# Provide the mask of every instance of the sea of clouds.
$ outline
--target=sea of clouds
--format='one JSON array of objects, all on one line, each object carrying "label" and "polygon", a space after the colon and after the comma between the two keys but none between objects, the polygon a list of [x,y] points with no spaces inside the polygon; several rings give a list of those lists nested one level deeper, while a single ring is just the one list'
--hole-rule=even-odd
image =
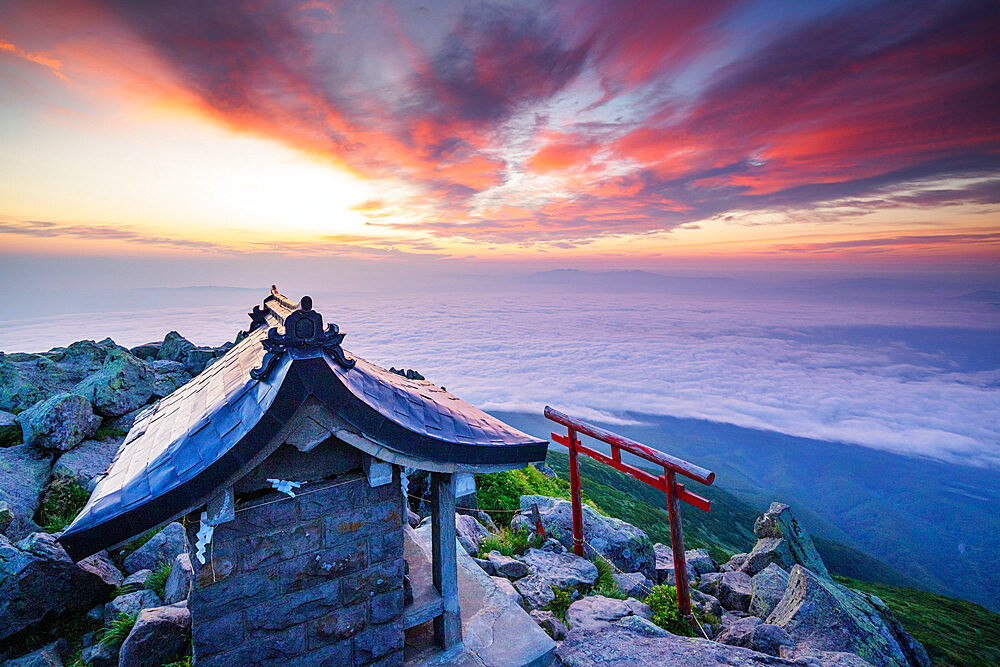
[{"label": "sea of clouds", "polygon": [[[347,333],[345,348],[378,364],[417,369],[429,379],[484,409],[540,412],[545,404],[613,424],[636,419],[624,412],[698,418],[969,464],[1000,468],[1000,365],[998,361],[1000,309],[993,305],[945,298],[830,301],[817,295],[747,294],[683,294],[660,291],[595,291],[523,285],[513,290],[365,294],[361,293],[313,294],[317,309]],[[0,321],[0,350],[38,351],[84,338],[110,337],[127,346],[158,339],[174,328],[198,344],[220,344],[246,325],[249,293],[235,292],[206,307],[181,306],[117,313],[106,311]]]}]

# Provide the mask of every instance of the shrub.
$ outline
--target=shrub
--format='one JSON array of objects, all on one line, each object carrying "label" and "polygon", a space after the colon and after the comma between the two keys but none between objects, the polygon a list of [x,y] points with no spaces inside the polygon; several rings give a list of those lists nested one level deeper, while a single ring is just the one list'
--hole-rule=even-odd
[{"label": "shrub", "polygon": [[476,475],[477,499],[480,508],[488,513],[500,525],[509,525],[514,512],[520,510],[520,495],[541,495],[569,498],[569,484],[564,479],[547,477],[531,465],[523,469]]},{"label": "shrub", "polygon": [[552,590],[555,596],[552,602],[545,606],[544,609],[550,611],[563,622],[566,623],[566,614],[573,601],[573,593],[572,589],[565,590],[552,586]]},{"label": "shrub", "polygon": [[677,605],[676,588],[662,584],[654,587],[644,601],[653,609],[653,623],[674,634],[684,636],[692,636],[693,634],[687,621],[681,614]]},{"label": "shrub", "polygon": [[113,620],[100,639],[100,643],[107,646],[120,647],[133,628],[138,615],[130,615],[123,612],[119,614],[118,618]]},{"label": "shrub", "polygon": [[164,596],[165,585],[172,569],[172,562],[162,564],[147,577],[145,584],[149,589],[154,591],[161,600]]},{"label": "shrub", "polygon": [[72,477],[57,476],[52,481],[46,491],[37,514],[37,521],[47,533],[55,533],[64,529],[77,515],[86,503],[90,495],[88,491]]}]

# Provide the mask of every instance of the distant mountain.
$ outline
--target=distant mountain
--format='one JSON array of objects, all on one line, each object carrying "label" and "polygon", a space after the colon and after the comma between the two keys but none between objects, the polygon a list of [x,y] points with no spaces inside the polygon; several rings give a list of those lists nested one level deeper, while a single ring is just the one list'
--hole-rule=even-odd
[{"label": "distant mountain", "polygon": [[530,274],[523,280],[535,284],[589,289],[630,290],[730,290],[742,286],[742,281],[726,277],[683,276],[654,273],[640,270],[622,270],[597,272],[574,269],[557,269]]}]

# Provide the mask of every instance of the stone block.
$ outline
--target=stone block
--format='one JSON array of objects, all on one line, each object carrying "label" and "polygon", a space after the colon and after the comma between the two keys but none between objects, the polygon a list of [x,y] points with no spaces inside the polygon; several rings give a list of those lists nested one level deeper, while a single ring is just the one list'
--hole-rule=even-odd
[{"label": "stone block", "polygon": [[404,591],[400,588],[388,592],[376,595],[370,599],[370,618],[372,623],[379,624],[396,620],[402,614],[404,602]]},{"label": "stone block", "polygon": [[309,622],[307,628],[307,644],[310,649],[319,647],[329,643],[348,639],[362,631],[368,626],[368,613],[367,606],[363,602],[352,606],[338,608],[326,615]]},{"label": "stone block", "polygon": [[200,662],[202,658],[228,650],[243,642],[246,637],[243,615],[243,609],[233,612],[212,620],[203,620],[200,615],[193,615],[192,631],[194,644],[197,648],[197,654]]},{"label": "stone block", "polygon": [[[249,536],[270,533],[284,530],[297,522],[297,503],[291,502],[268,502],[264,505],[262,498],[262,503],[248,508],[241,508],[238,520],[224,523],[216,527],[212,539],[217,542],[223,542]],[[273,494],[275,500],[286,497],[282,494]]]},{"label": "stone block", "polygon": [[349,605],[366,600],[380,594],[402,587],[403,581],[403,558],[387,563],[380,563],[372,566],[361,572],[345,577],[341,591],[341,604]]},{"label": "stone block", "polygon": [[317,618],[323,617],[340,609],[337,592],[341,582],[333,581],[325,585],[277,597],[263,604],[257,605],[246,614],[246,625],[248,636],[255,638],[265,637],[276,631],[281,631]]},{"label": "stone block", "polygon": [[243,554],[243,569],[247,571],[280,562],[302,554],[317,551],[322,545],[322,532],[321,523],[317,520],[300,523],[277,532],[240,539]]},{"label": "stone block", "polygon": [[256,641],[234,644],[230,650],[218,653],[204,658],[199,654],[197,644],[195,648],[198,667],[232,667],[236,665],[287,665],[289,658],[303,654],[306,649],[305,626],[299,625],[285,631],[270,633],[266,638]]},{"label": "stone block", "polygon": [[273,598],[276,594],[275,584],[262,573],[250,573],[237,575],[207,586],[202,583],[201,578],[193,590],[189,599],[189,604],[195,616],[195,622],[217,618],[239,608],[254,604],[260,601]]},{"label": "stone block", "polygon": [[365,665],[403,649],[404,638],[401,623],[395,622],[379,625],[372,625],[354,637],[354,660],[356,665]]},{"label": "stone block", "polygon": [[283,667],[343,667],[351,664],[352,644],[351,640],[346,640],[328,645],[318,649],[309,651],[301,656],[282,662]]},{"label": "stone block", "polygon": [[356,540],[315,552],[303,554],[266,568],[267,576],[273,580],[279,595],[303,590],[330,582],[343,576],[364,569],[367,565],[367,549],[365,540]]},{"label": "stone block", "polygon": [[368,487],[367,482],[363,475],[356,474],[337,479],[336,485],[302,497],[297,503],[299,510],[299,519],[306,520],[339,514],[357,509],[368,503]]},{"label": "stone block", "polygon": [[368,540],[369,546],[369,555],[368,560],[369,564],[387,560],[394,560],[402,555],[403,551],[403,535],[401,527],[396,526],[391,528],[383,533],[371,536]]}]

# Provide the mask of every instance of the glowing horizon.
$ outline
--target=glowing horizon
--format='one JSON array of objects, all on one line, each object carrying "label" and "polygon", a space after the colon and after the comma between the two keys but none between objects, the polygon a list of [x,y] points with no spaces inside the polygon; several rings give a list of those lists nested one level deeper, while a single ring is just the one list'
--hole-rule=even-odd
[{"label": "glowing horizon", "polygon": [[1000,56],[994,44],[1000,13],[991,3],[926,3],[905,7],[845,2],[815,8],[780,2],[624,3],[615,7],[580,1],[538,5],[443,3],[416,9],[397,4],[268,3],[252,12],[190,3],[13,2],[0,9],[0,126],[4,156],[0,174],[0,240],[7,254],[147,255],[293,252],[378,259],[401,256],[502,261],[560,260],[664,262],[694,258],[813,263],[862,261],[878,265],[975,261],[991,264],[1000,257]]}]

